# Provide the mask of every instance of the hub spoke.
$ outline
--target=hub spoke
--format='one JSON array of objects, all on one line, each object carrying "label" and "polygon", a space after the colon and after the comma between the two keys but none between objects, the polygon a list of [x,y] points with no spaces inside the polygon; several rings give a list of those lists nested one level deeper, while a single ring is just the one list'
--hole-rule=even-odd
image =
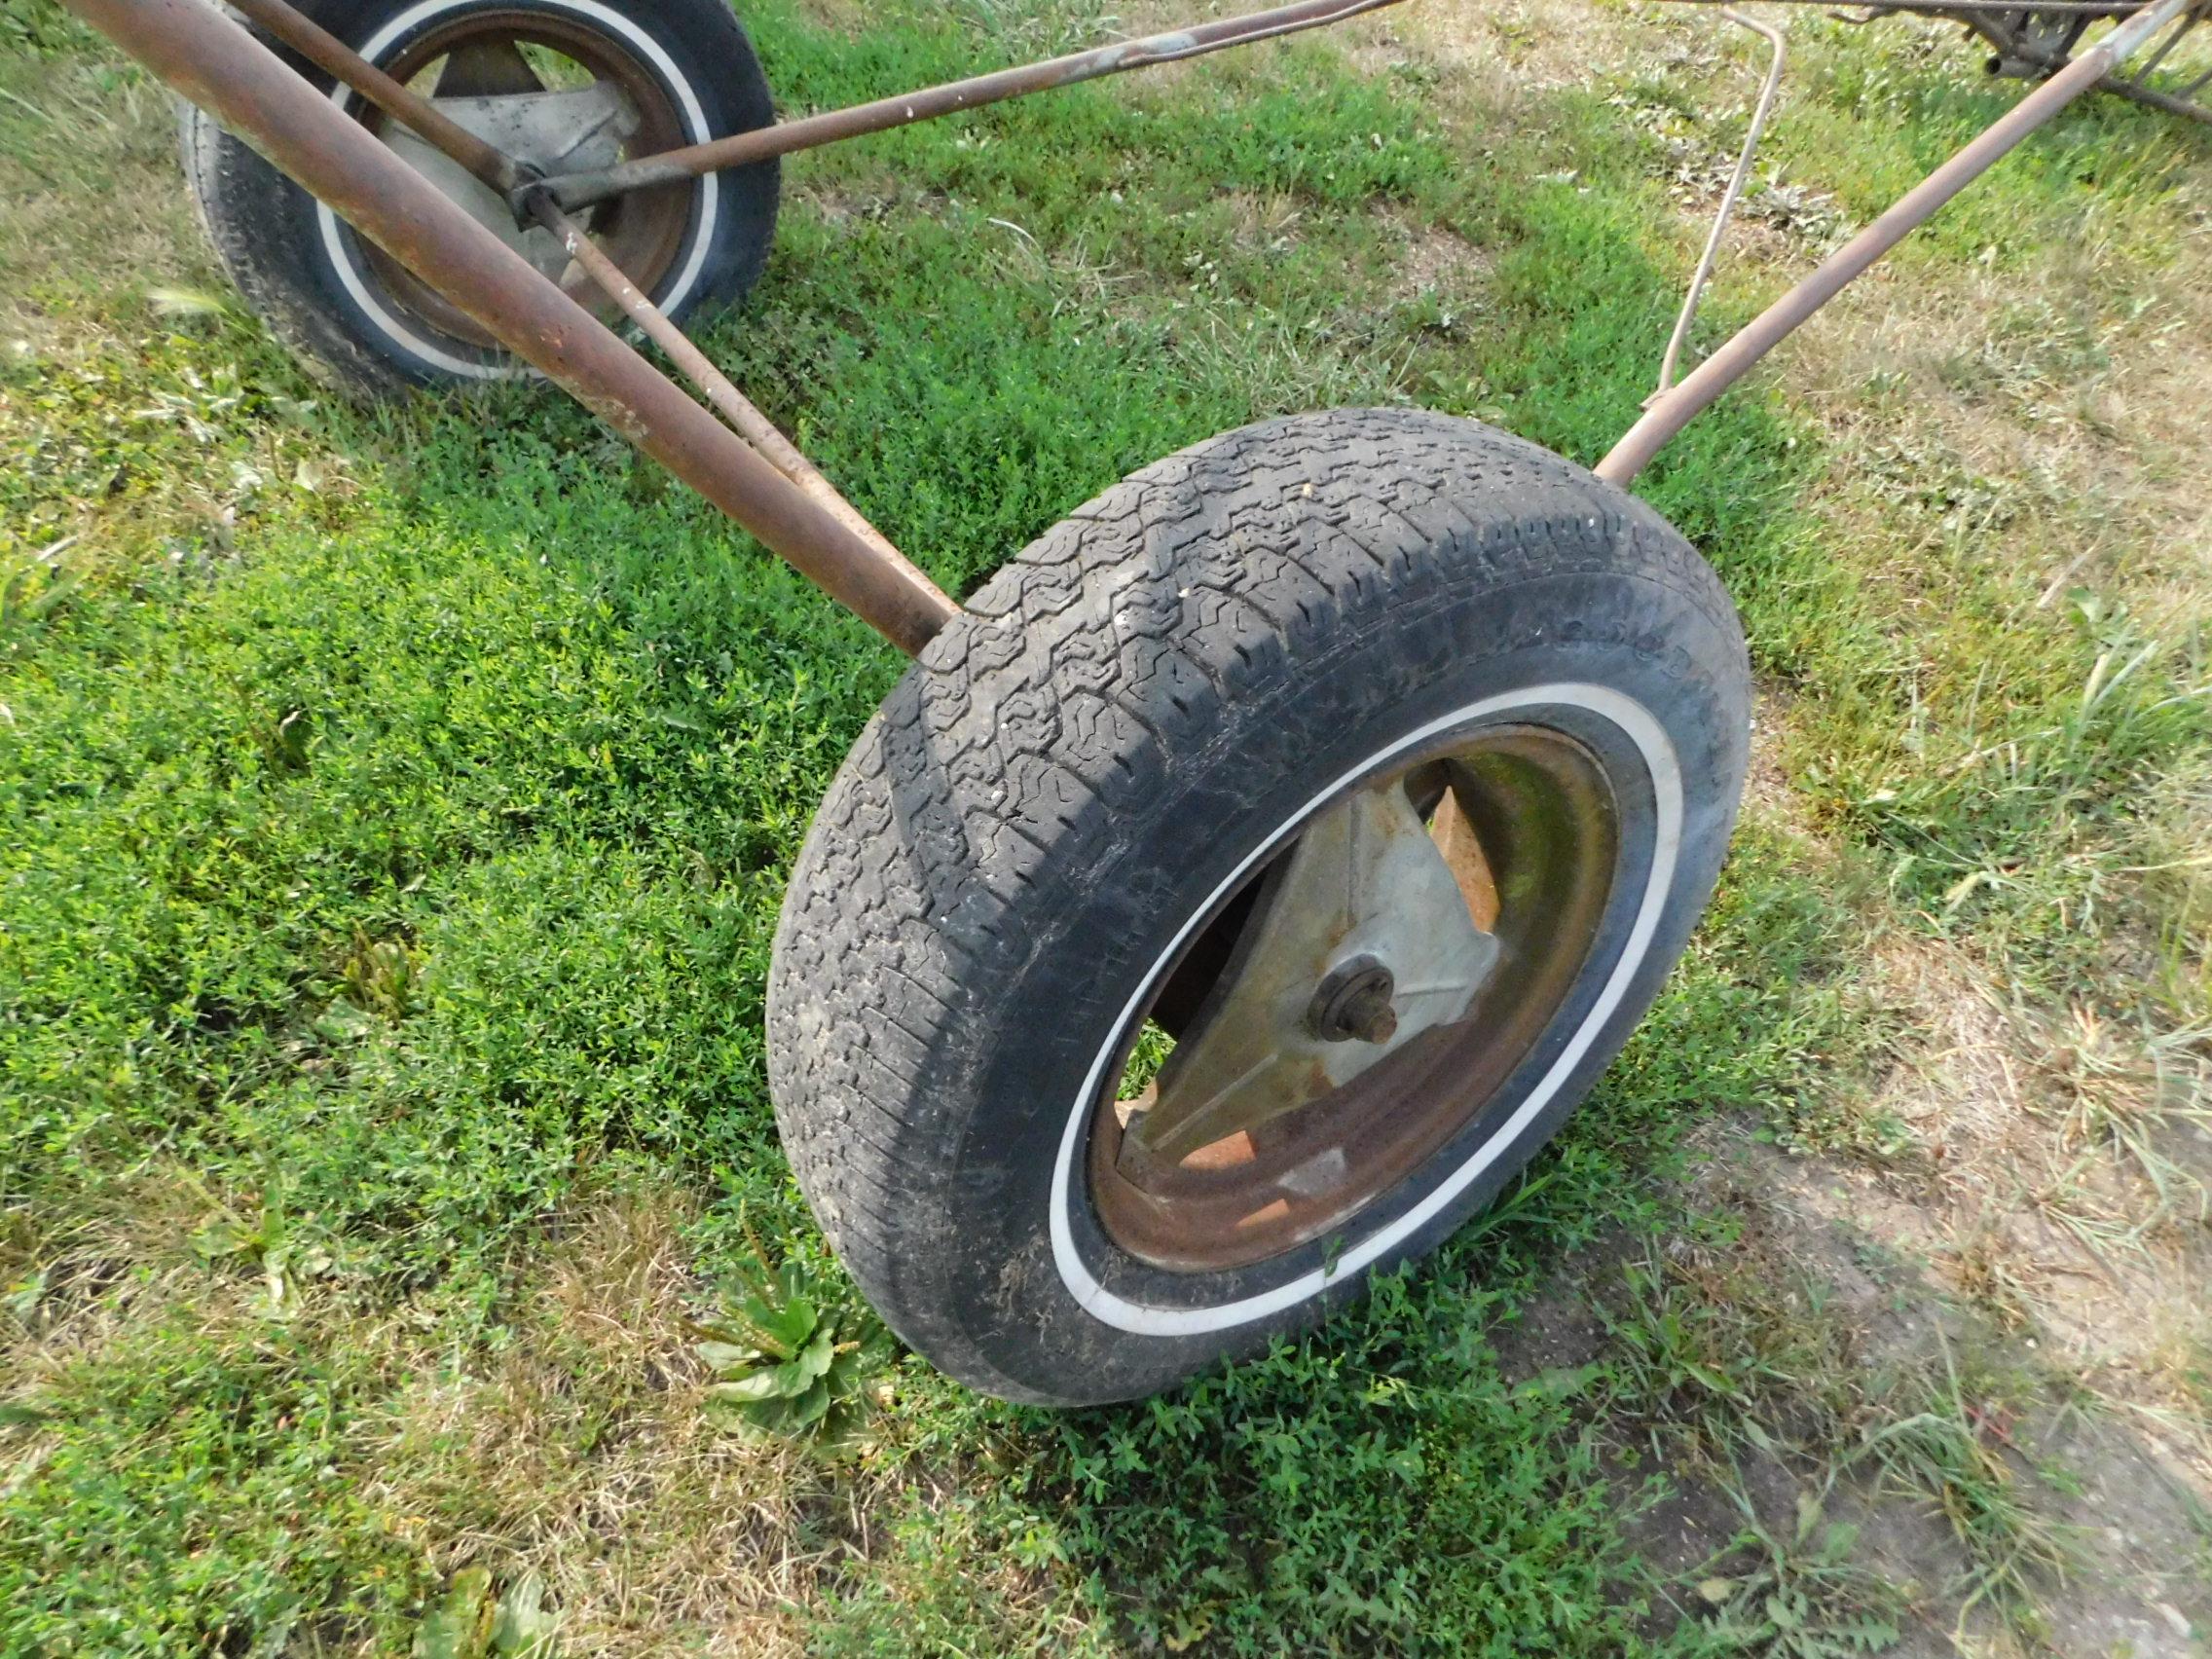
[{"label": "hub spoke", "polygon": [[516,42],[484,39],[458,44],[447,55],[434,92],[435,97],[448,98],[533,93],[546,90]]},{"label": "hub spoke", "polygon": [[1157,1088],[1131,1117],[1125,1145],[1141,1156],[1173,1163],[1329,1094],[1430,1029],[1462,1019],[1498,956],[1498,940],[1477,924],[1495,917],[1496,900],[1470,827],[1447,791],[1433,826],[1423,823],[1402,780],[1361,792],[1315,821],[1272,877],[1219,981],[1159,1075]]}]

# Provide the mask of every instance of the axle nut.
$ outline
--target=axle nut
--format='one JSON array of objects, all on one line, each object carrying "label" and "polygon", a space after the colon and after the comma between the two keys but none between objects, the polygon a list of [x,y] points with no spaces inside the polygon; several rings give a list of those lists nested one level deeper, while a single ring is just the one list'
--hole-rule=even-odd
[{"label": "axle nut", "polygon": [[1360,1041],[1378,1045],[1386,1043],[1396,1034],[1398,1019],[1392,1003],[1395,987],[1394,976],[1378,958],[1363,954],[1339,965],[1324,978],[1308,1010],[1307,1024],[1313,1035],[1324,1042]]}]

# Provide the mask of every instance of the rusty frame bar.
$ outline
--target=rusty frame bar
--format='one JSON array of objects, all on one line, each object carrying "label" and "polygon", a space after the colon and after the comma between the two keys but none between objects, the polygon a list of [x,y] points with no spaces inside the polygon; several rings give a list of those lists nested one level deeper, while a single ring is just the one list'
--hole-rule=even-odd
[{"label": "rusty frame bar", "polygon": [[535,215],[527,195],[546,185],[556,207],[569,211],[635,190],[689,179],[854,137],[1135,69],[1168,63],[1345,21],[1405,0],[1302,0],[1271,11],[1209,22],[901,94],[622,163],[608,169],[537,178],[368,61],[283,0],[231,0],[237,10],[276,39],[433,145],[507,199],[520,224]]},{"label": "rusty frame bar", "polygon": [[630,191],[736,167],[833,142],[1131,70],[1177,61],[1339,22],[1399,3],[1404,0],[1300,0],[1296,3],[1243,18],[1218,20],[885,98],[626,162],[607,169],[551,176],[544,180],[559,207],[571,210]]},{"label": "rusty frame bar", "polygon": [[1726,342],[1673,389],[1657,399],[1595,468],[1599,477],[1625,488],[1669,441],[1825,305],[2003,157],[2083,93],[2101,85],[2108,73],[2198,0],[2159,0],[2133,15],[2096,46],[2072,60],[1832,255],[1811,275]]},{"label": "rusty frame bar", "polygon": [[785,476],[567,294],[336,107],[247,30],[202,0],[66,0],[72,11],[176,90],[239,133],[362,234],[430,283],[508,349],[560,385],[903,650],[916,654],[959,610],[952,601],[903,561],[894,562]]},{"label": "rusty frame bar", "polygon": [[227,0],[231,7],[300,55],[349,87],[504,197],[527,182],[515,161],[448,118],[433,104],[353,52],[350,47],[283,0]]},{"label": "rusty frame bar", "polygon": [[[2109,72],[2098,81],[2097,90],[2201,124],[2212,125],[2212,106],[2193,101],[2212,81],[2211,70],[2175,92],[2150,86],[2147,78],[2196,26],[2212,18],[2212,0],[2199,0],[2194,9],[2187,8],[2155,51],[2132,74],[2124,76]],[[1976,32],[2001,52],[2009,51],[2050,74],[2063,66],[2065,59],[2025,52],[2016,41],[2009,42],[1984,23],[1973,23]]]},{"label": "rusty frame bar", "polygon": [[[535,178],[278,0],[237,0],[269,32],[379,104],[488,183],[506,178],[518,218],[545,223],[619,306],[685,370],[731,424],[723,425],[552,282],[321,95],[254,36],[203,0],[63,0],[92,26],[244,138],[353,227],[446,296],[507,348],[572,394],[908,654],[916,654],[959,608],[875,531],[565,216],[564,207],[1035,92],[1344,20],[1402,0],[1315,0],[981,77],[564,178]],[[2056,73],[1650,406],[1596,468],[1599,476],[1625,487],[1684,426],[1844,287],[2080,94],[2114,81],[2113,70],[2204,0],[2156,0]],[[1941,10],[1942,0],[1904,0],[1884,10]]]},{"label": "rusty frame bar", "polygon": [[[2026,12],[2071,16],[2089,20],[2133,18],[2146,8],[2147,0],[1868,0],[1862,11],[1849,15],[1832,12],[1832,0],[1775,0],[1782,4],[1820,7],[1844,20],[1858,25],[1899,15],[1959,21],[2001,54],[2013,53],[2046,74],[2055,73],[2068,59],[2022,52],[2022,43],[2009,31],[2008,21]],[[2197,122],[2212,126],[2212,107],[2191,101],[2212,84],[2212,72],[2175,92],[2147,86],[2143,79],[2156,64],[2156,59],[2129,78],[2108,73],[2094,89]],[[2212,7],[2199,2],[2196,22],[2212,19]],[[1678,0],[1686,4],[1721,6],[1728,0]],[[2168,46],[2176,45],[2191,25],[2183,23]]]},{"label": "rusty frame bar", "polygon": [[913,566],[803,455],[622,272],[574,221],[556,207],[541,187],[526,194],[533,216],[558,239],[564,250],[677,365],[738,434],[805,494],[817,500],[883,557],[908,572],[913,582],[927,586],[930,578]]}]

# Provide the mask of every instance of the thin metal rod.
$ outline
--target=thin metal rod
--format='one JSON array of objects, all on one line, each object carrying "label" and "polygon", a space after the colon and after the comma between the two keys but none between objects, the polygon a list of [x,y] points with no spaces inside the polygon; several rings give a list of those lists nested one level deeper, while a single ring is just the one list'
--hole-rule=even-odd
[{"label": "thin metal rod", "polygon": [[[2023,9],[2024,0],[1865,0],[1862,17],[1837,17],[1837,20],[1857,24],[1898,14],[1939,18],[1972,14],[2016,14]],[[2088,17],[2092,18],[2132,17],[2146,8],[2146,0],[2033,0],[2027,8],[2037,13]],[[1832,9],[1836,0],[1776,0],[1781,3]],[[1682,4],[1719,6],[1728,0],[1675,0]]]},{"label": "thin metal rod", "polygon": [[243,27],[202,0],[64,0],[70,9],[191,101],[203,107],[525,360],[560,385],[909,655],[916,653],[959,609],[935,588],[918,591],[911,577],[807,496],[571,297],[316,91]]},{"label": "thin metal rod", "polygon": [[1711,277],[1726,229],[1749,177],[1782,81],[1787,57],[1787,45],[1783,30],[1725,6],[1720,9],[1723,18],[1761,36],[1772,46],[1772,58],[1735,169],[1716,213],[1664,355],[1654,397],[1672,387],[1679,357],[1693,324],[1705,289]]},{"label": "thin metal rod", "polygon": [[2191,96],[2205,86],[2206,80],[2200,80],[2178,94],[2143,85],[2131,80],[2108,75],[2098,83],[2099,89],[2159,110],[2212,126],[2212,108],[2191,101]]},{"label": "thin metal rod", "polygon": [[514,161],[439,111],[434,104],[368,61],[283,0],[227,0],[232,7],[293,51],[356,92],[503,196],[525,181]]},{"label": "thin metal rod", "polygon": [[2193,29],[2194,18],[2185,18],[2178,21],[2173,29],[2169,30],[2165,38],[2142,62],[2126,80],[2139,88],[2173,50]]},{"label": "thin metal rod", "polygon": [[1643,415],[1596,468],[1598,476],[1625,488],[1670,440],[1847,284],[1857,278],[1999,160],[2117,66],[2194,0],[2161,0],[2124,22],[2095,48],[2077,58],[2026,97],[1717,350]]},{"label": "thin metal rod", "polygon": [[778,470],[889,560],[907,572],[918,587],[934,593],[934,585],[803,455],[622,272],[578,224],[554,205],[546,192],[537,187],[525,196],[534,217],[556,237],[571,259],[664,350],[729,424]]},{"label": "thin metal rod", "polygon": [[633,160],[604,169],[548,177],[558,206],[571,210],[631,191],[741,166],[821,145],[1134,69],[1180,60],[1343,21],[1403,1],[1399,0],[1304,0],[1246,18],[1219,20],[910,92]]}]

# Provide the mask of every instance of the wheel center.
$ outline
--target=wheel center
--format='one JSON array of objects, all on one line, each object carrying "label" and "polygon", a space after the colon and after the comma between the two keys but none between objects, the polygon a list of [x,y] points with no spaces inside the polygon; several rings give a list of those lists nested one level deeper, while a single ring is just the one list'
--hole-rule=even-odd
[{"label": "wheel center", "polygon": [[1256,1131],[1339,1089],[1426,1030],[1461,1020],[1497,956],[1499,941],[1477,925],[1460,880],[1434,831],[1415,806],[1402,777],[1360,790],[1312,821],[1264,890],[1236,948],[1235,962],[1160,1070],[1146,1104],[1134,1109],[1123,1149],[1147,1160],[1174,1163],[1239,1131]]},{"label": "wheel center", "polygon": [[1316,990],[1307,1013],[1307,1028],[1324,1043],[1355,1041],[1378,1045],[1386,1043],[1397,1033],[1398,1017],[1393,1002],[1397,981],[1388,967],[1372,954],[1360,954],[1333,968]]}]

